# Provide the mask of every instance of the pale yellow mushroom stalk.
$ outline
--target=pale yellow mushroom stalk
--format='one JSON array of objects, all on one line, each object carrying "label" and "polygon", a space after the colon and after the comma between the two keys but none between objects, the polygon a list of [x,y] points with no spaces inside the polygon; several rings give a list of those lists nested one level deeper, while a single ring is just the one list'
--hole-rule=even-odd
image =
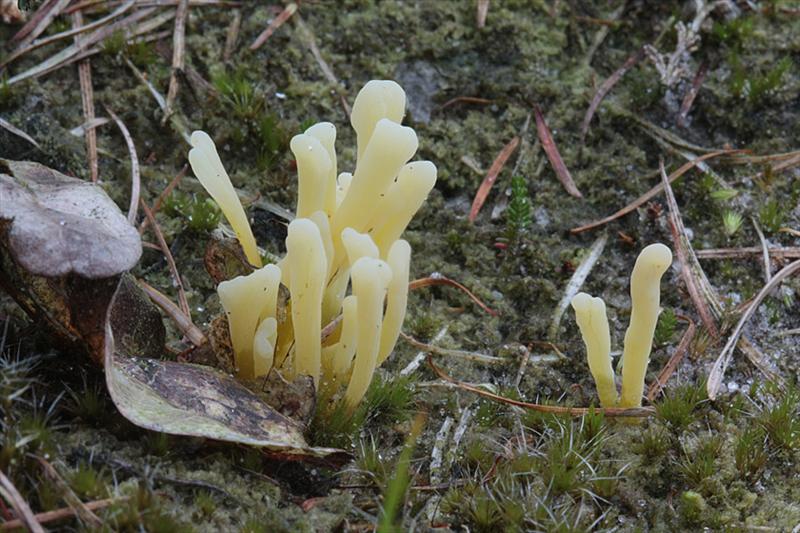
[{"label": "pale yellow mushroom stalk", "polygon": [[672,254],[668,246],[658,243],[645,247],[638,257],[631,276],[631,293],[632,303],[630,324],[625,336],[622,363],[622,386],[620,406],[624,408],[641,406],[645,376],[660,308],[660,279],[672,263]]},{"label": "pale yellow mushroom stalk", "polygon": [[299,375],[308,375],[314,379],[315,385],[319,383],[321,364],[321,329],[323,292],[326,285],[327,262],[324,245],[317,225],[312,220],[299,218],[289,224],[286,241],[287,255],[287,265],[291,272],[289,288],[291,296],[291,311],[295,344],[294,351],[294,374]]},{"label": "pale yellow mushroom stalk", "polygon": [[256,331],[253,342],[253,357],[254,377],[257,378],[267,375],[273,366],[275,347],[277,343],[278,325],[277,321],[275,317],[270,316],[263,320]]},{"label": "pale yellow mushroom stalk", "polygon": [[606,313],[606,308],[602,299],[591,296],[585,293],[578,293],[571,301],[587,352],[587,357],[590,370],[594,378],[602,407],[616,407],[618,397],[610,352],[611,348],[609,326]]},{"label": "pale yellow mushroom stalk", "polygon": [[219,206],[235,233],[249,262],[256,267],[262,267],[261,258],[246,214],[227,173],[222,164],[214,143],[208,134],[202,131],[196,131],[192,133],[190,141],[193,148],[189,151],[189,161],[195,175],[204,187]]},{"label": "pale yellow mushroom stalk", "polygon": [[402,327],[406,312],[408,293],[411,248],[406,240],[397,240],[391,247],[388,253],[387,262],[392,272],[392,277],[388,287],[386,311],[382,325],[380,347],[377,363],[379,365],[385,361],[391,353],[399,337]]},{"label": "pale yellow mushroom stalk", "polygon": [[349,409],[354,409],[361,401],[368,388],[373,376],[380,347],[383,305],[385,294],[392,275],[391,269],[387,263],[381,260],[367,257],[362,257],[356,261],[351,270],[353,293],[357,299],[358,333],[356,351],[350,381],[346,390],[344,399]]},{"label": "pale yellow mushroom stalk", "polygon": [[218,292],[222,305],[226,312],[238,375],[246,380],[257,377],[254,360],[253,345],[254,337],[260,320],[275,316],[277,296],[281,274],[279,268],[274,265],[268,265],[245,276],[240,276],[230,280],[221,282],[218,287]]}]

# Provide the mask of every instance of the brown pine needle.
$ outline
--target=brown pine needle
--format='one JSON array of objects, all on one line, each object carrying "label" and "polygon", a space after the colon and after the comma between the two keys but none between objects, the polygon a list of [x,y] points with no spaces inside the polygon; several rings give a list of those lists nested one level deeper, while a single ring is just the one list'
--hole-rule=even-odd
[{"label": "brown pine needle", "polygon": [[139,285],[155,304],[159,307],[170,317],[181,332],[187,337],[190,342],[196,346],[202,346],[208,341],[204,334],[192,321],[189,315],[187,315],[165,295],[141,279],[136,279]]},{"label": "brown pine needle", "polygon": [[499,402],[539,412],[571,416],[582,416],[593,413],[601,413],[609,417],[648,417],[655,415],[655,409],[651,407],[623,408],[595,408],[567,407],[530,403],[517,400],[492,393],[473,385],[455,379],[446,374],[433,363],[432,357],[429,353],[427,361],[433,372],[441,379],[453,384],[462,389]]},{"label": "brown pine needle", "polygon": [[696,327],[693,321],[687,318],[684,319],[688,321],[688,326],[674,352],[655,380],[650,386],[647,395],[648,401],[652,402],[664,389],[668,380],[674,373],[687,352],[696,332]]},{"label": "brown pine needle", "polygon": [[[182,168],[173,178],[167,186],[161,193],[156,200],[151,210],[154,216],[157,212],[158,213],[163,203],[169,196],[182,179],[188,173],[189,166],[185,164]],[[139,227],[140,236],[147,227],[149,222],[146,217],[141,223]]]},{"label": "brown pine needle", "polygon": [[[699,259],[718,259],[741,258],[746,258],[752,255],[756,255],[764,253],[762,247],[757,247],[753,247],[712,249],[696,250],[695,253]],[[768,247],[767,251],[771,257],[781,259],[793,259],[800,258],[800,247]]]},{"label": "brown pine needle", "polygon": [[440,109],[444,109],[453,105],[460,103],[465,103],[486,105],[491,103],[492,100],[484,98],[468,96],[459,96],[451,99],[446,102],[440,106]]},{"label": "brown pine needle", "polygon": [[486,200],[491,189],[508,160],[520,143],[520,137],[516,136],[505,145],[495,159],[482,183],[481,183],[473,201],[468,218],[470,222],[474,221]]},{"label": "brown pine needle", "polygon": [[687,117],[707,73],[708,67],[707,63],[703,62],[698,69],[696,73],[691,86],[683,99],[677,121],[677,124],[680,128],[685,126]]},{"label": "brown pine needle", "polygon": [[25,46],[31,42],[44,32],[50,24],[70,2],[70,0],[48,0],[41,5],[26,24],[10,39],[9,43],[19,42],[21,46]]},{"label": "brown pine needle", "polygon": [[534,104],[534,112],[536,123],[538,137],[547,156],[559,180],[569,194],[574,197],[582,199],[582,195],[576,186],[569,171],[566,166],[560,154],[542,113],[538,106]]},{"label": "brown pine needle", "polygon": [[584,117],[581,127],[581,143],[583,143],[588,132],[591,121],[597,109],[607,94],[616,84],[621,79],[623,75],[640,61],[645,54],[642,48],[635,53],[627,58],[623,65],[618,69],[602,83],[596,92]]},{"label": "brown pine needle", "polygon": [[428,277],[414,280],[409,283],[409,290],[412,290],[429,286],[444,285],[455,287],[462,291],[474,302],[482,309],[489,314],[496,317],[498,313],[490,308],[462,284],[456,281],[437,273]]},{"label": "brown pine needle", "polygon": [[[570,232],[574,234],[580,233],[606,224],[635,210],[663,191],[664,187],[663,183],[660,183],[620,210],[602,219],[577,227],[571,229]],[[686,163],[670,175],[668,179],[670,184],[703,161],[724,155],[728,155],[743,152],[740,150],[734,150],[724,149],[702,155]]]},{"label": "brown pine needle", "polygon": [[178,292],[180,308],[187,317],[191,317],[191,312],[179,272],[171,252],[168,246],[161,230],[151,210],[143,200],[141,200],[141,205],[147,219],[158,241],[160,247],[166,259]]},{"label": "brown pine needle", "polygon": [[44,470],[45,477],[58,491],[65,502],[73,509],[74,513],[83,524],[90,529],[101,529],[105,523],[81,501],[69,485],[63,478],[52,464],[42,457],[34,456]]},{"label": "brown pine needle", "polygon": [[705,327],[711,336],[715,339],[719,337],[719,331],[716,320],[720,314],[721,306],[717,301],[709,282],[698,262],[687,236],[677,203],[665,172],[662,159],[660,163],[663,187],[664,185],[669,211],[669,221],[676,255],[681,266],[681,274],[694,305],[698,312]]},{"label": "brown pine needle", "polygon": [[[75,515],[75,511],[71,506],[50,511],[35,514],[34,517],[40,524],[44,524],[61,520]],[[99,510],[114,504],[126,498],[109,498],[107,499],[99,500],[85,503],[84,505],[88,510],[93,511]],[[24,524],[19,518],[0,524],[0,531],[8,531],[15,530],[24,526]]]},{"label": "brown pine needle", "polygon": [[296,12],[298,7],[296,3],[292,2],[286,6],[280,14],[272,20],[265,30],[253,41],[249,48],[252,51],[258,50],[269,38],[275,31],[279,28]]}]

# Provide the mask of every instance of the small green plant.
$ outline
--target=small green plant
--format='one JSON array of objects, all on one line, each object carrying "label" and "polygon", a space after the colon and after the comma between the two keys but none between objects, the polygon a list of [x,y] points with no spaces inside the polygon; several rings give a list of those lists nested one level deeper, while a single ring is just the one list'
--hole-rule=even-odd
[{"label": "small green plant", "polygon": [[741,227],[743,222],[743,218],[741,214],[732,210],[725,210],[722,215],[723,227],[725,234],[729,237],[733,236]]},{"label": "small green plant", "polygon": [[752,37],[754,30],[753,17],[741,16],[730,19],[732,20],[715,21],[711,31],[712,38],[717,42],[735,49],[740,49],[745,42]]},{"label": "small green plant", "polygon": [[696,450],[690,455],[684,448],[684,456],[679,465],[680,470],[684,478],[689,485],[693,487],[699,487],[705,480],[713,475],[717,470],[716,460],[720,453],[722,447],[723,441],[719,434],[705,439],[698,445]]},{"label": "small green plant", "polygon": [[759,476],[766,464],[769,458],[767,447],[767,437],[762,427],[747,427],[737,438],[734,445],[734,454],[735,464],[738,471],[743,478],[755,481]]},{"label": "small green plant", "polygon": [[677,326],[677,317],[673,309],[669,308],[665,308],[659,316],[654,335],[654,344],[657,346],[662,346],[669,343],[674,336]]},{"label": "small green plant", "polygon": [[669,432],[659,427],[652,427],[641,434],[641,441],[634,445],[634,450],[644,461],[648,462],[659,459],[665,455],[671,446],[671,441]]},{"label": "small green plant", "polygon": [[772,68],[762,73],[754,72],[752,68],[743,64],[738,55],[733,53],[730,60],[732,73],[730,80],[731,92],[737,97],[744,99],[751,105],[760,104],[780,87],[784,76],[793,65],[791,57],[786,57],[777,62]]},{"label": "small green plant", "polygon": [[184,193],[175,190],[164,202],[165,212],[172,216],[179,216],[186,220],[188,228],[193,231],[200,232],[209,232],[217,227],[221,218],[221,211],[215,202],[209,198],[198,198],[197,196]]},{"label": "small green plant", "polygon": [[424,428],[426,419],[424,415],[419,415],[413,423],[403,448],[395,465],[394,473],[387,483],[384,493],[382,514],[379,519],[378,531],[382,533],[400,532],[405,530],[402,526],[403,505],[406,500],[408,491],[411,481],[411,461],[418,437]]},{"label": "small green plant", "polygon": [[246,71],[241,69],[230,73],[226,72],[222,72],[212,77],[212,83],[219,92],[223,100],[231,109],[236,117],[240,119],[251,120],[257,118],[263,109],[264,99],[260,97],[255,85],[248,79]]},{"label": "small green plant", "polygon": [[783,222],[786,216],[786,212],[779,202],[774,199],[771,199],[763,205],[759,211],[759,219],[766,232],[771,233],[776,233],[783,226]]},{"label": "small green plant", "polygon": [[768,442],[773,446],[784,451],[791,451],[800,449],[800,389],[790,384],[783,390],[777,385],[773,383],[767,383],[758,391],[762,394],[761,404],[757,418],[767,434]]},{"label": "small green plant", "polygon": [[711,192],[710,195],[712,199],[722,202],[725,202],[730,200],[737,196],[740,193],[735,189],[716,189]]},{"label": "small green plant", "polygon": [[696,418],[694,414],[695,409],[699,403],[705,399],[705,383],[699,384],[685,384],[666,394],[662,401],[656,404],[656,410],[658,417],[677,431],[681,431],[689,426]]},{"label": "small green plant", "polygon": [[527,188],[527,180],[523,177],[518,175],[511,178],[511,198],[506,212],[507,222],[507,230],[508,238],[512,240],[524,233],[529,229],[532,219],[532,210]]}]

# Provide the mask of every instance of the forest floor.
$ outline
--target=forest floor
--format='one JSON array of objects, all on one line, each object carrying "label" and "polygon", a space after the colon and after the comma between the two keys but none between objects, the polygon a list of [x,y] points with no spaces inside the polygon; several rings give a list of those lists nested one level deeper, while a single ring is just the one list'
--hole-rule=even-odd
[{"label": "forest floor", "polygon": [[[89,60],[97,117],[115,112],[128,128],[139,157],[143,200],[151,206],[188,161],[183,132],[201,128],[214,138],[233,183],[248,195],[256,240],[269,254],[282,255],[286,226],[275,206],[294,210],[297,174],[287,140],[318,120],[336,124],[340,169],[352,169],[356,145],[346,112],[360,88],[371,79],[394,79],[408,92],[407,123],[421,139],[417,158],[433,161],[439,170],[437,186],[404,235],[413,248],[411,278],[444,276],[467,287],[476,299],[451,286],[437,285],[411,290],[404,332],[419,343],[402,339],[379,371],[356,427],[337,428],[318,416],[307,434],[312,445],[344,447],[355,459],[341,468],[278,460],[250,448],[138,429],[117,413],[105,389],[104,376],[84,355],[57,349],[10,298],[0,293],[0,329],[5,328],[0,379],[3,421],[0,465],[36,513],[66,507],[62,489],[47,479],[33,456],[46,456],[80,500],[101,502],[95,512],[108,529],[163,531],[365,531],[383,523],[383,530],[679,531],[688,530],[796,531],[800,523],[800,310],[798,277],[776,282],[748,321],[713,401],[708,399],[707,377],[738,322],[767,281],[800,257],[800,7],[779,0],[695,2],[528,0],[497,2],[306,1],[295,11],[273,2],[189,2],[185,36],[185,63],[171,121],[166,119],[149,86],[166,96],[170,83],[175,3],[137,0],[152,38],[135,44],[123,31],[112,32]],[[606,300],[614,352],[620,350],[630,314],[629,275],[637,254],[647,243],[662,242],[676,250],[670,219],[685,225],[682,252],[662,281],[662,308],[647,378],[646,417],[623,421],[591,412],[583,416],[551,415],[488,397],[567,407],[596,406],[596,393],[572,310],[558,305],[576,287]],[[84,137],[71,131],[85,122],[78,68],[74,63],[17,83],[15,78],[69,45],[70,39],[29,51],[0,71],[0,117],[39,144],[0,127],[0,158],[38,161],[67,174],[91,180]],[[180,272],[195,325],[205,329],[222,310],[202,256],[219,216],[189,171],[156,215]],[[124,138],[112,121],[97,128],[100,184],[123,209],[130,199],[131,164]],[[147,248],[133,274],[176,300],[168,264],[159,250]],[[662,190],[638,203],[639,196],[662,183],[660,162],[669,175],[693,161],[672,184],[676,205],[670,207]],[[546,128],[580,195],[569,194],[552,163]],[[468,215],[481,182],[498,169],[496,180],[474,221]],[[85,21],[98,20],[124,3],[103,1],[84,9]],[[72,28],[70,14],[53,20],[44,37]],[[68,518],[45,527],[90,530],[92,525]],[[608,91],[582,135],[588,107],[603,88]],[[686,282],[701,285],[705,276],[713,290],[693,298]],[[628,206],[627,213],[589,229],[573,231]],[[271,23],[275,30],[256,51],[249,46]],[[2,25],[0,43],[8,43],[20,26]],[[462,383],[446,382],[425,359],[429,351],[438,370]],[[43,2],[21,2],[30,14]],[[165,317],[173,342],[181,335]],[[674,372],[660,373],[673,357]]]}]

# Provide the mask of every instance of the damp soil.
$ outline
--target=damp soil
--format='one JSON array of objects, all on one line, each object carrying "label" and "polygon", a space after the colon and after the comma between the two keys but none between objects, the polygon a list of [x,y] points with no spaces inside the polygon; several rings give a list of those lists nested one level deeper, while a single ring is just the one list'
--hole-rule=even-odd
[{"label": "damp soil", "polygon": [[[660,161],[669,173],[704,152],[735,147],[755,156],[796,151],[800,132],[800,12],[787,2],[724,2],[700,25],[698,42],[681,60],[685,71],[668,87],[651,56],[644,56],[612,87],[581,139],[581,122],[600,85],[647,43],[668,57],[681,40],[675,23],[693,21],[696,2],[491,1],[483,28],[477,25],[475,1],[307,1],[256,51],[248,46],[284,9],[279,3],[243,2],[240,7],[190,6],[176,120],[167,121],[143,78],[165,95],[171,74],[172,32],[148,44],[130,45],[115,33],[90,60],[98,116],[114,110],[131,131],[141,164],[142,198],[151,205],[188,160],[181,127],[210,132],[235,185],[246,194],[256,236],[267,253],[281,255],[286,223],[275,208],[294,209],[296,173],[287,140],[318,120],[336,124],[340,169],[353,168],[355,144],[345,109],[369,79],[395,79],[408,92],[407,124],[415,127],[421,143],[417,158],[433,160],[439,170],[437,186],[404,235],[413,248],[412,278],[441,274],[464,285],[495,314],[487,313],[464,293],[443,285],[412,290],[404,331],[415,339],[443,348],[500,357],[489,362],[453,352],[434,354],[435,364],[449,375],[505,397],[560,406],[595,406],[596,394],[571,308],[554,324],[554,314],[571,278],[600,239],[606,244],[581,289],[606,300],[614,350],[620,350],[630,314],[629,274],[639,249],[652,242],[673,243],[666,200],[661,194],[607,225],[576,234],[570,229],[614,213],[660,182]],[[738,249],[732,257],[699,259],[723,307],[718,339],[704,328],[676,261],[662,282],[662,318],[647,377],[649,385],[674,354],[690,320],[699,330],[655,405],[657,414],[626,423],[593,414],[576,418],[539,415],[444,383],[420,357],[418,348],[403,340],[380,370],[372,415],[347,438],[335,441],[356,456],[344,469],[278,461],[246,448],[152,433],[136,428],[116,414],[98,371],[80,355],[58,350],[7,296],[0,294],[9,354],[37,359],[28,375],[37,397],[5,419],[3,464],[36,512],[65,506],[34,465],[8,450],[10,440],[53,404],[35,440],[83,501],[114,497],[119,501],[97,513],[111,529],[226,531],[363,531],[375,527],[398,488],[397,472],[410,471],[410,482],[390,523],[398,530],[678,531],[699,529],[789,531],[800,523],[800,397],[795,387],[800,366],[798,279],[787,279],[768,295],[743,331],[756,350],[735,352],[716,400],[705,398],[705,378],[747,302],[791,259],[775,255],[766,273],[761,244],[783,248],[800,245],[800,170],[787,158],[738,160],[718,156],[689,171],[672,185],[693,250]],[[90,180],[83,138],[70,132],[84,122],[78,72],[74,64],[32,80],[0,88],[0,116],[38,141],[40,149],[0,127],[0,158],[38,161],[66,173]],[[218,219],[190,172],[157,216],[181,272],[195,323],[204,328],[221,312],[213,281],[203,267],[203,252]],[[97,129],[100,183],[123,209],[129,201],[131,167],[125,142],[112,122]],[[538,106],[582,197],[568,195],[537,136],[533,107]],[[174,298],[168,265],[159,251],[147,248],[134,274]],[[500,151],[517,136],[519,141],[473,223],[467,219],[474,196]],[[3,80],[32,67],[60,49],[57,45],[38,49],[11,64]],[[397,460],[418,415],[426,420],[409,463]],[[706,71],[692,106],[681,120],[681,105],[700,68]],[[331,445],[329,432],[317,427],[310,436],[314,445]],[[8,40],[18,28],[0,24],[0,42]],[[63,15],[47,33],[70,28]],[[87,525],[65,520],[58,527],[84,529]],[[174,343],[180,335],[166,318]],[[172,30],[172,20],[154,31]]]}]

